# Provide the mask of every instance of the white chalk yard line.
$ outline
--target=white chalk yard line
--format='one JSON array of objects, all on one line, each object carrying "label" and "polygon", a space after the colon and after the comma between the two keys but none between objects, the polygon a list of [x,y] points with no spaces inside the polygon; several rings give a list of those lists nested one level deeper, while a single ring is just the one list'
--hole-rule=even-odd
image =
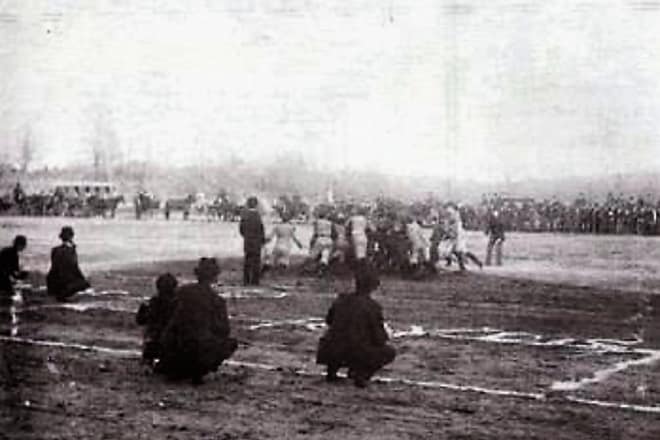
[{"label": "white chalk yard line", "polygon": [[[568,381],[554,381],[550,388],[554,391],[576,391],[585,387],[605,381],[615,374],[624,371],[630,367],[644,365],[650,365],[660,361],[660,350],[634,348],[633,346],[642,342],[641,340],[590,339],[582,340],[567,338],[545,340],[542,336],[526,332],[509,332],[486,327],[479,329],[466,328],[425,330],[420,326],[411,326],[410,330],[398,331],[388,328],[391,337],[395,339],[407,337],[421,337],[426,336],[457,340],[477,341],[493,343],[510,344],[518,344],[530,346],[572,348],[580,351],[600,354],[609,353],[642,356],[635,359],[620,361],[614,365],[595,372],[592,377]],[[325,326],[321,318],[310,317],[303,319],[293,319],[274,321],[268,321],[250,326],[250,330],[254,330],[288,325],[301,326],[312,331],[322,330]]]},{"label": "white chalk yard line", "polygon": [[325,327],[325,322],[323,318],[308,317],[310,318],[281,320],[268,320],[262,321],[248,327],[249,330],[255,330],[267,328],[273,328],[290,325],[295,326],[301,326],[311,331],[323,330]]},{"label": "white chalk yard line", "polygon": [[575,391],[583,388],[586,386],[603,382],[616,373],[622,372],[633,366],[650,365],[660,361],[660,350],[640,350],[634,351],[637,353],[646,353],[646,356],[639,359],[623,361],[619,361],[615,365],[595,372],[592,377],[571,381],[556,381],[551,386],[551,390],[562,391]]},{"label": "white chalk yard line", "polygon": [[19,337],[9,337],[0,335],[0,341],[18,343],[18,344],[57,348],[67,348],[90,352],[96,352],[115,355],[122,357],[137,357],[141,356],[141,351],[134,349],[117,349],[93,345],[88,345],[76,343],[57,341],[41,340]]},{"label": "white chalk yard line", "polygon": [[114,312],[131,313],[136,313],[138,308],[129,308],[110,305],[104,302],[95,301],[93,302],[67,303],[47,304],[38,305],[26,307],[21,310],[22,312],[29,311],[33,311],[49,309],[58,309],[69,310],[77,312],[85,312],[93,310],[98,310]]},{"label": "white chalk yard line", "polygon": [[[235,287],[219,285],[215,285],[213,288],[220,296],[226,299],[281,299],[289,296],[287,287],[276,285],[268,287]],[[76,296],[89,296],[93,297],[112,296],[122,296],[131,297],[131,292],[121,289],[111,289],[96,291],[92,286],[84,291],[77,293]],[[28,283],[20,283],[15,286],[16,290],[21,290],[37,292],[47,291],[46,286],[33,287],[33,285]]]},{"label": "white chalk yard line", "polygon": [[113,289],[97,291],[92,288],[87,289],[87,290],[80,292],[75,295],[80,296],[90,296],[94,297],[105,296],[131,296],[130,292],[122,289]]},{"label": "white chalk yard line", "polygon": [[18,334],[19,326],[19,314],[21,306],[23,300],[22,291],[17,289],[11,299],[10,312],[11,323],[10,324],[10,335],[15,338]]},{"label": "white chalk yard line", "polygon": [[[629,340],[622,340],[598,338],[588,339],[565,338],[549,339],[537,334],[518,331],[506,331],[489,327],[473,328],[445,328],[427,330],[418,325],[413,325],[407,330],[396,330],[386,323],[386,328],[391,338],[396,339],[411,337],[428,337],[455,340],[476,341],[503,344],[512,344],[539,347],[550,347],[571,348],[581,351],[587,351],[599,353],[613,353],[646,355],[654,350],[639,349],[633,347],[643,342],[641,339]],[[254,330],[284,326],[300,326],[312,331],[319,331],[325,328],[324,318],[319,317],[309,317],[278,320],[266,320],[250,326],[249,330]]]},{"label": "white chalk yard line", "polygon": [[[519,398],[529,400],[544,401],[549,397],[543,393],[530,393],[511,390],[506,390],[453,384],[436,381],[421,381],[405,378],[377,377],[372,378],[376,382],[387,384],[398,384],[435,389],[443,389],[460,392],[468,392],[503,397]],[[0,341],[29,345],[58,348],[66,348],[107,354],[129,358],[137,358],[141,356],[140,350],[134,349],[117,349],[93,345],[88,345],[55,341],[39,340],[17,337],[0,336]],[[576,404],[620,410],[627,410],[635,412],[660,414],[660,406],[652,405],[641,405],[592,399],[586,399],[574,396],[567,395],[562,397],[563,401]],[[242,367],[268,371],[281,371],[306,376],[320,376],[324,373],[295,368],[289,368],[269,364],[231,360],[226,360],[224,364],[237,367]]]},{"label": "white chalk yard line", "polygon": [[[428,337],[507,344],[520,344],[529,346],[570,348],[585,352],[627,354],[643,357],[636,359],[620,361],[612,366],[597,371],[590,377],[574,380],[552,382],[550,389],[554,391],[576,391],[585,387],[605,381],[615,374],[624,371],[632,366],[649,365],[660,361],[660,350],[655,350],[634,348],[641,340],[588,339],[578,340],[573,338],[547,339],[540,335],[519,331],[504,331],[487,327],[479,328],[434,329],[426,330],[421,326],[412,325],[409,329],[398,331],[388,328],[391,337],[395,339],[407,337]],[[25,310],[56,308],[81,312],[92,310],[104,310],[116,312],[134,313],[135,310],[109,305],[101,302],[49,304],[24,308],[19,307],[23,300],[21,295],[22,289],[17,289],[10,306],[11,322],[10,336],[17,336],[19,327],[18,314]],[[324,319],[316,317],[280,320],[266,320],[249,326],[249,330],[255,330],[285,326],[301,326],[311,331],[322,331],[325,327]],[[121,290],[94,292],[92,288],[82,293],[91,296],[120,295],[125,296],[131,293]],[[238,290],[241,296],[248,292],[263,292],[263,289]],[[288,294],[285,292],[278,292],[271,298],[282,298]],[[228,294],[230,298],[241,298],[231,290]]]},{"label": "white chalk yard line", "polygon": [[[473,328],[457,328],[433,329],[427,330],[418,325],[413,325],[407,330],[395,330],[386,324],[390,336],[394,339],[400,339],[410,337],[428,337],[454,340],[475,341],[504,344],[514,344],[541,347],[549,347],[572,348],[576,350],[600,353],[612,353],[641,355],[645,357],[655,355],[656,350],[633,348],[641,343],[642,339],[628,340],[623,340],[596,338],[583,340],[571,338],[547,339],[540,335],[527,332],[515,331],[506,331],[489,327]],[[117,307],[101,301],[90,302],[46,304],[17,308],[16,312],[46,309],[64,309],[82,312],[90,310],[103,310],[130,313],[135,313],[137,309],[131,308]],[[247,328],[255,330],[288,326],[298,326],[314,332],[322,331],[325,327],[324,319],[320,317],[308,317],[277,320],[261,320]]]}]

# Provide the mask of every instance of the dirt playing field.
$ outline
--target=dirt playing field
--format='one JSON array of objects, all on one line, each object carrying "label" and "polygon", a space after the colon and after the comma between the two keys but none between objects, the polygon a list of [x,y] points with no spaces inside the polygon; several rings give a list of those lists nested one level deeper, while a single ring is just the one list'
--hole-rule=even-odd
[{"label": "dirt playing field", "polygon": [[[3,384],[0,409],[1,437],[22,439],[89,438],[186,438],[195,439],[283,438],[580,439],[660,439],[660,302],[654,294],[660,271],[654,241],[637,238],[515,235],[507,242],[507,268],[460,275],[447,270],[425,281],[406,281],[386,277],[376,298],[383,306],[398,357],[365,391],[354,388],[347,380],[335,386],[324,383],[322,369],[314,364],[314,352],[323,328],[322,319],[336,292],[350,289],[350,279],[320,280],[291,273],[267,277],[260,289],[242,289],[235,225],[154,221],[146,222],[75,221],[83,268],[90,272],[94,290],[62,305],[45,296],[43,276],[36,273],[18,296],[1,304],[2,343],[11,371],[11,382]],[[139,362],[141,331],[133,321],[139,303],[154,292],[153,279],[168,270],[185,280],[192,280],[193,260],[202,254],[223,256],[218,292],[227,298],[234,334],[243,342],[233,358],[201,386],[166,382],[150,374]],[[43,272],[60,224],[51,220],[2,219],[2,240],[7,243],[16,232],[28,233],[31,242],[25,264]],[[554,267],[556,282],[543,282],[544,270],[519,271],[527,279],[509,278],[517,267]],[[593,273],[622,272],[628,281],[612,274],[613,284]],[[475,233],[470,244],[481,253],[483,237]]]}]

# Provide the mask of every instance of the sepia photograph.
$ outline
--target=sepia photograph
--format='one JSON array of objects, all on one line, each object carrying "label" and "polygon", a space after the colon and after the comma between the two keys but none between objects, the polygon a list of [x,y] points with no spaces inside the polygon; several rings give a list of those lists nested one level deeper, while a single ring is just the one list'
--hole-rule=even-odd
[{"label": "sepia photograph", "polygon": [[109,439],[210,439],[660,440],[660,0],[0,0],[0,440]]}]

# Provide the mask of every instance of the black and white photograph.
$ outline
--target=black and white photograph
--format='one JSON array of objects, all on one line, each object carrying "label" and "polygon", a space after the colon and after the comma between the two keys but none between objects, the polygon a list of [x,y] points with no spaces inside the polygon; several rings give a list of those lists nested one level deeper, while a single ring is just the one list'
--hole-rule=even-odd
[{"label": "black and white photograph", "polygon": [[571,440],[660,440],[660,0],[0,0],[0,440],[108,439]]}]

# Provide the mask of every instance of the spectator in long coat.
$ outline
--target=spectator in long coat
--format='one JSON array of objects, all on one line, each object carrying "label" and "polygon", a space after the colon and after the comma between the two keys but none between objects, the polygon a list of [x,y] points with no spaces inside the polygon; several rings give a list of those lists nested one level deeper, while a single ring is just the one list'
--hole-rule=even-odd
[{"label": "spectator in long coat", "polygon": [[209,372],[216,371],[223,361],[229,358],[237,348],[237,341],[230,337],[230,325],[225,301],[213,290],[212,285],[217,279],[220,270],[214,258],[201,258],[195,271],[198,282],[182,286],[177,290],[174,308],[171,318],[165,327],[160,338],[161,357],[154,370],[173,379],[190,379],[195,383],[201,383],[203,376]]},{"label": "spectator in long coat", "polygon": [[260,215],[258,211],[258,200],[255,196],[247,199],[247,208],[242,214],[239,226],[239,231],[244,240],[244,262],[243,281],[244,285],[259,285],[261,270],[261,254],[262,248],[265,243],[265,235],[264,226]]},{"label": "spectator in long coat", "polygon": [[19,254],[27,247],[27,240],[25,236],[21,235],[17,235],[14,239],[12,246],[4,248],[0,251],[0,295],[12,296],[14,292],[13,284],[14,280],[23,279],[27,276],[27,272],[21,270]]},{"label": "spectator in long coat", "polygon": [[82,273],[79,267],[76,246],[73,241],[74,235],[73,229],[68,225],[62,228],[59,236],[63,244],[52,249],[51,254],[51,266],[46,278],[48,293],[54,296],[59,301],[63,301],[79,292],[87,289],[91,286]]},{"label": "spectator in long coat", "polygon": [[163,330],[169,321],[174,311],[175,299],[175,293],[178,282],[176,278],[169,272],[158,277],[156,284],[157,294],[146,303],[141,304],[136,317],[137,324],[145,326],[142,357],[145,362],[150,363],[159,358],[161,354],[160,343],[160,337]]},{"label": "spectator in long coat", "polygon": [[340,294],[333,303],[326,316],[327,331],[320,340],[317,352],[316,363],[327,366],[327,381],[332,382],[337,380],[337,373],[340,368],[347,367],[349,376],[357,387],[365,387],[369,379],[380,369],[394,360],[396,353],[393,347],[387,344],[388,336],[384,326],[382,308],[369,294],[378,288],[380,283],[377,274],[369,265],[362,270],[356,273],[356,293]]}]

